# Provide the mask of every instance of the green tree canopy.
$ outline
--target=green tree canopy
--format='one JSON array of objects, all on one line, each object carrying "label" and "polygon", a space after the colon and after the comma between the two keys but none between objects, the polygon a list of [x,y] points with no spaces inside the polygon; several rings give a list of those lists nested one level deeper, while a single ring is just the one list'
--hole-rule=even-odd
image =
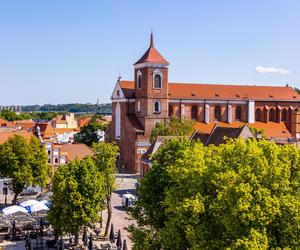
[{"label": "green tree canopy", "polygon": [[166,126],[160,122],[156,123],[155,128],[153,129],[151,133],[150,140],[152,142],[159,136],[185,136],[190,135],[193,130],[194,122],[190,120],[188,120],[180,119],[176,117],[172,117]]},{"label": "green tree canopy", "polygon": [[107,123],[99,123],[95,121],[91,121],[86,125],[81,128],[80,132],[75,135],[75,141],[78,142],[83,143],[89,146],[92,146],[93,143],[97,143],[99,140],[97,132],[100,130],[105,131],[107,130]]},{"label": "green tree canopy", "polygon": [[105,180],[103,184],[104,195],[105,199],[105,204],[107,209],[108,215],[105,231],[105,235],[107,236],[111,218],[112,214],[111,198],[113,190],[114,190],[117,173],[117,167],[116,163],[118,154],[118,146],[110,143],[101,142],[99,143],[94,143],[92,148],[93,152],[93,157],[95,161],[98,171],[104,176]]},{"label": "green tree canopy", "polygon": [[4,144],[0,145],[0,173],[1,177],[10,178],[11,180],[10,184],[9,184],[15,195],[13,202],[15,203],[18,195],[22,192],[25,186],[33,184],[39,185],[44,188],[46,184],[50,175],[50,169],[47,163],[48,158],[44,147],[40,145],[40,141],[36,137],[32,137],[29,143],[21,136],[17,135],[7,140]]},{"label": "green tree canopy", "polygon": [[200,143],[181,138],[172,140],[162,147],[154,157],[153,167],[145,176],[141,183],[137,205],[133,212],[133,216],[137,219],[138,227],[131,227],[134,244],[134,249],[268,249],[300,249],[300,185],[300,155],[298,149],[291,145],[279,146],[272,142],[251,140],[229,140],[227,144],[205,147]]},{"label": "green tree canopy", "polygon": [[79,232],[82,226],[99,220],[98,212],[103,208],[104,193],[103,186],[105,182],[104,177],[98,170],[93,159],[91,157],[87,157],[81,160],[75,160],[70,162],[66,165],[59,167],[53,178],[53,194],[51,198],[52,204],[48,216],[50,222],[57,234],[70,233],[75,235],[76,243],[78,243]]}]

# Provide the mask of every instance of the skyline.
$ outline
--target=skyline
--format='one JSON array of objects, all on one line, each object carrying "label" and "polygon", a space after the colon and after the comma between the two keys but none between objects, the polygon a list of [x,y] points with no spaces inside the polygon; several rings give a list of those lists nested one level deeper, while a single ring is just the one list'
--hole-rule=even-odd
[{"label": "skyline", "polygon": [[2,32],[0,42],[0,105],[10,105],[74,103],[95,103],[98,97],[100,102],[108,102],[120,71],[122,79],[133,80],[133,63],[140,58],[149,46],[150,30],[153,29],[155,46],[170,63],[169,82],[213,83],[226,84],[289,85],[300,88],[299,56],[300,35],[297,31],[300,23],[299,11],[300,5],[297,1],[246,1],[240,2],[234,1],[202,3],[191,1],[187,4],[179,1],[155,1],[144,3],[136,1],[119,2],[115,1],[103,4],[97,1],[91,1],[87,4],[79,1],[28,1],[24,2],[14,0],[0,3],[0,27]]}]

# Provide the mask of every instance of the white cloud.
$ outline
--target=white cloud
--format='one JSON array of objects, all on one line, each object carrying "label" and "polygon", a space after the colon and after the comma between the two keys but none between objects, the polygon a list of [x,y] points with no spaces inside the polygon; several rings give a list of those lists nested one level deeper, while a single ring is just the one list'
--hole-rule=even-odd
[{"label": "white cloud", "polygon": [[281,74],[285,75],[286,74],[290,74],[291,72],[292,71],[281,68],[269,67],[257,66],[255,69],[256,72],[262,74],[271,74],[269,73]]}]

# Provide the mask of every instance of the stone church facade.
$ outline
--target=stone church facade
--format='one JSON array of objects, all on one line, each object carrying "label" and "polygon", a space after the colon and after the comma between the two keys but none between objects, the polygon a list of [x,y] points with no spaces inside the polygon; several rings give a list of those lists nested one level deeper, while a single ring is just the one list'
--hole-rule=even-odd
[{"label": "stone church facade", "polygon": [[191,119],[195,121],[196,129],[205,130],[213,127],[214,123],[223,123],[235,127],[247,124],[256,128],[262,128],[273,137],[289,137],[300,138],[300,115],[296,114],[300,106],[300,96],[291,86],[265,86],[243,85],[201,84],[173,83],[168,82],[168,72],[169,62],[154,48],[153,34],[151,34],[149,49],[144,54],[134,65],[134,81],[129,81],[118,79],[111,97],[112,103],[112,122],[107,133],[106,141],[115,141],[120,149],[119,161],[127,173],[140,173],[140,158],[150,146],[149,138],[152,130],[157,122],[166,124],[170,117],[176,116],[182,119]]}]

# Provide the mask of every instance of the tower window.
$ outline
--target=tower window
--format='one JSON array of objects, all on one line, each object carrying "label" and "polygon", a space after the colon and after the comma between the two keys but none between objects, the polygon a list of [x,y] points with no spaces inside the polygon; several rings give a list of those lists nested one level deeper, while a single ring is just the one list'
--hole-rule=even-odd
[{"label": "tower window", "polygon": [[162,83],[161,80],[162,82],[161,75],[157,74],[156,75],[155,73],[154,80],[154,88],[158,88],[158,89],[162,88]]},{"label": "tower window", "polygon": [[239,106],[237,106],[235,112],[235,119],[238,121],[242,120],[241,119],[241,107]]},{"label": "tower window", "polygon": [[160,102],[159,101],[155,101],[154,104],[154,111],[155,113],[159,113],[161,111]]},{"label": "tower window", "polygon": [[138,100],[137,105],[137,112],[140,112],[140,100]]},{"label": "tower window", "polygon": [[141,88],[142,84],[142,75],[140,71],[139,70],[137,77],[137,88]]},{"label": "tower window", "polygon": [[214,110],[215,120],[216,121],[220,121],[221,119],[221,107],[220,106],[216,106]]}]

